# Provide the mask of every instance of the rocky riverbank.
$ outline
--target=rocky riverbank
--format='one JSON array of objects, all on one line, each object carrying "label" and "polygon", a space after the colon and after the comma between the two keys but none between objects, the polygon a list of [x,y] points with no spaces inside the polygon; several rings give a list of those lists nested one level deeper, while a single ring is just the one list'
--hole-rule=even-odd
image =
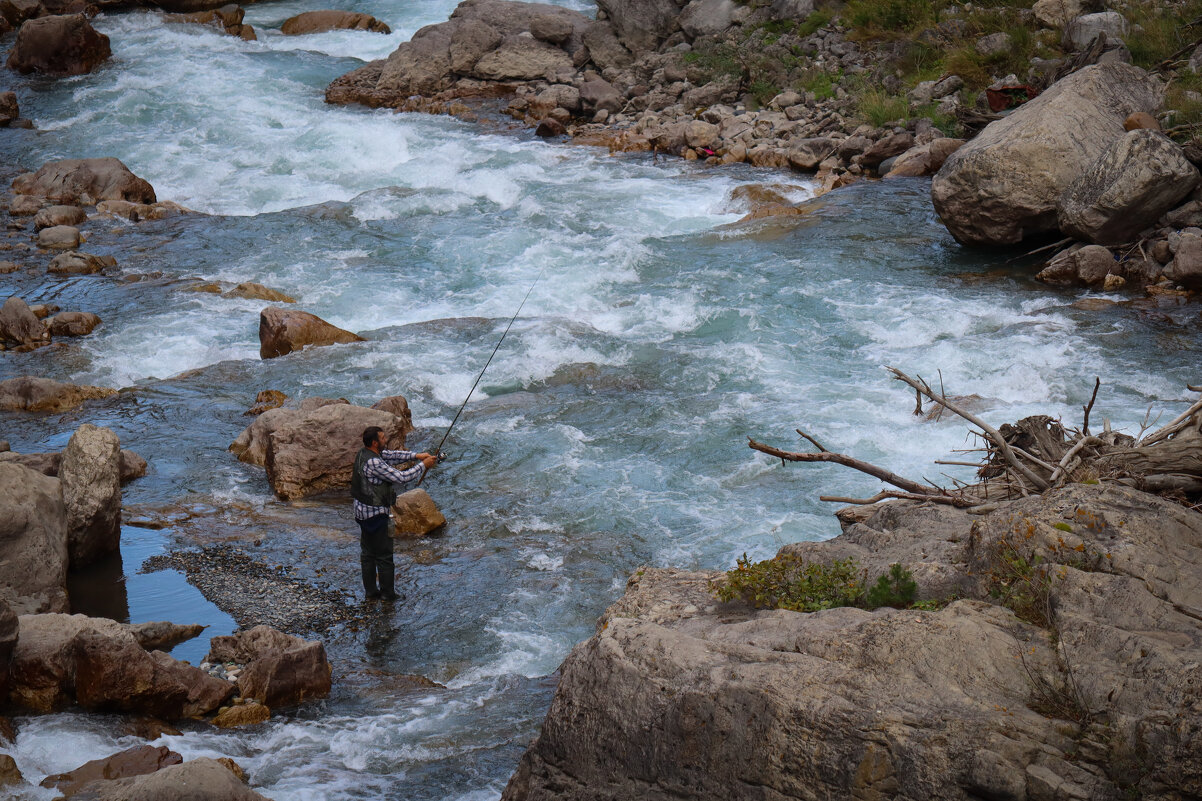
[{"label": "rocky riverbank", "polygon": [[892,503],[856,510],[833,541],[787,545],[780,555],[828,566],[850,558],[871,577],[899,563],[912,572],[920,608],[838,608],[809,613],[755,609],[743,602],[720,603],[714,591],[722,573],[645,569],[632,576],[624,595],[598,622],[597,633],[569,655],[547,720],[504,793],[503,799],[697,798],[1098,799],[1177,799],[1202,793],[1202,711],[1197,694],[1202,637],[1202,601],[1196,570],[1202,558],[1202,514],[1161,498],[1117,486],[1077,484],[1039,497],[1004,503],[984,517],[945,507]]}]

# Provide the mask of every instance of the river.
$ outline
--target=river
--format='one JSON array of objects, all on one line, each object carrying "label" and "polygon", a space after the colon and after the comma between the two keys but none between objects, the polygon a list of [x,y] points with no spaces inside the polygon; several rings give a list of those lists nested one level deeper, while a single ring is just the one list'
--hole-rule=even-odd
[{"label": "river", "polygon": [[[831,537],[838,525],[818,494],[872,495],[877,482],[835,466],[786,466],[748,450],[747,437],[800,449],[799,426],[827,445],[912,476],[966,475],[932,461],[975,446],[957,421],[925,422],[912,416],[913,396],[884,371],[886,364],[942,382],[950,394],[979,394],[981,414],[997,424],[1044,412],[1076,425],[1097,375],[1104,383],[1094,415],[1134,431],[1148,408],[1180,401],[1199,361],[1198,314],[1073,307],[1084,292],[1053,290],[1030,281],[1029,263],[959,248],[932,214],[925,179],[861,183],[810,202],[804,216],[745,225],[729,194],[743,184],[785,183],[798,201],[813,193],[808,177],[776,171],[620,156],[438,117],[326,106],[326,83],[450,14],[450,0],[352,2],[394,27],[392,36],[347,31],[287,39],[277,32],[283,19],[322,4],[297,0],[248,7],[261,41],[250,43],[148,12],[101,16],[94,24],[112,39],[114,60],[91,75],[59,81],[5,75],[37,131],[0,130],[6,177],[54,158],[116,155],[167,199],[204,213],[138,224],[91,220],[86,251],[117,257],[116,276],[54,277],[41,271],[0,277],[1,293],[98,313],[105,324],[67,349],[2,355],[0,379],[29,373],[129,390],[61,416],[0,414],[0,434],[18,451],[60,450],[81,421],[112,427],[152,470],[125,488],[124,504],[181,522],[159,529],[126,525],[113,609],[118,618],[208,623],[211,636],[235,624],[174,571],[141,572],[146,557],[203,543],[230,543],[349,595],[357,590],[357,536],[343,497],[284,504],[273,499],[261,469],[238,463],[227,451],[259,389],[344,398],[366,405],[394,393],[408,397],[417,429],[408,444],[418,450],[434,446],[524,295],[530,298],[447,444],[450,457],[424,484],[451,522],[435,539],[398,543],[398,582],[406,597],[390,615],[324,635],[336,670],[330,699],[247,731],[223,732],[197,724],[159,741],[187,757],[233,756],[256,789],[272,799],[495,799],[541,723],[554,689],[556,668],[640,565],[727,569],[741,553],[764,559],[786,542]],[[5,748],[31,782],[140,742],[108,717],[67,713],[18,719],[18,741]],[[369,340],[259,361],[256,302],[187,290],[196,281],[260,282],[298,297],[300,306]],[[199,662],[208,639],[179,646],[174,655]],[[423,675],[443,688],[414,687],[407,674]],[[28,788],[22,798],[49,799],[52,791]]]}]

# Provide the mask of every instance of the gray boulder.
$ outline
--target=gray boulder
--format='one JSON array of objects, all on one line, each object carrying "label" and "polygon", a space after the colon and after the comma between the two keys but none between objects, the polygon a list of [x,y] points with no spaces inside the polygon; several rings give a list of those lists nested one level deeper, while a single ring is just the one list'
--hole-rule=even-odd
[{"label": "gray boulder", "polygon": [[1104,11],[1096,13],[1086,14],[1075,18],[1065,28],[1061,45],[1067,50],[1078,51],[1087,49],[1099,35],[1105,34],[1108,42],[1121,42],[1129,31],[1129,23],[1120,13],[1113,11]]},{"label": "gray boulder", "polygon": [[633,59],[631,53],[619,40],[612,27],[608,23],[597,21],[588,25],[583,34],[582,39],[589,52],[592,61],[601,70],[612,68],[622,69],[630,65]]},{"label": "gray boulder", "polygon": [[67,611],[68,601],[65,585],[68,561],[68,547],[66,510],[59,481],[14,463],[0,462],[0,597],[18,614]]},{"label": "gray boulder", "polygon": [[1154,225],[1161,216],[1178,205],[1199,184],[1199,170],[1186,159],[1181,147],[1160,132],[1138,128],[1115,140],[1094,163],[1067,188],[1057,203],[1058,224],[1063,233],[1078,239],[1104,245],[1117,245],[1131,240],[1141,231]]},{"label": "gray boulder", "polygon": [[528,35],[517,34],[507,37],[499,47],[484,54],[476,63],[471,72],[473,76],[483,80],[500,81],[524,81],[548,78],[552,79],[559,74],[573,72],[572,58],[561,48]]},{"label": "gray boulder", "polygon": [[1202,237],[1192,233],[1182,232],[1172,261],[1165,265],[1164,270],[1165,277],[1194,289],[1202,288]]},{"label": "gray boulder", "polygon": [[119,438],[111,430],[84,423],[76,430],[63,453],[59,473],[67,514],[70,569],[79,569],[119,549],[121,513],[121,462]]},{"label": "gray boulder", "polygon": [[609,21],[621,43],[636,56],[657,49],[660,44],[679,28],[680,9],[673,0],[599,0],[598,7],[608,15]]},{"label": "gray boulder", "polygon": [[42,340],[46,330],[45,326],[30,309],[23,299],[11,295],[0,309],[0,344],[10,345],[21,345]]},{"label": "gray boulder", "polygon": [[703,36],[711,36],[722,32],[731,26],[737,6],[732,0],[691,0],[681,13],[678,20],[681,29],[691,39]]},{"label": "gray boulder", "polygon": [[1123,121],[1135,111],[1154,112],[1161,102],[1161,84],[1142,70],[1122,63],[1089,66],[1059,81],[1039,97],[1023,105],[1008,116],[987,126],[981,133],[950,156],[932,181],[931,194],[936,211],[953,236],[962,243],[983,245],[1016,244],[1026,236],[1055,231],[1057,224],[1056,205],[1061,195],[1123,132]]},{"label": "gray boulder", "polygon": [[1057,253],[1035,277],[1040,281],[1051,285],[1068,286],[1095,286],[1104,284],[1106,275],[1119,273],[1120,269],[1114,255],[1108,248],[1098,245],[1087,245],[1082,247],[1073,247]]}]

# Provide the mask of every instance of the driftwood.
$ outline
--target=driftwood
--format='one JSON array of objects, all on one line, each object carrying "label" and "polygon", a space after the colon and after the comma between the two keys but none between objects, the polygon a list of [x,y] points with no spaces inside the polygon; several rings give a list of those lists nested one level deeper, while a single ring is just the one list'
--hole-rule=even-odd
[{"label": "driftwood", "polygon": [[[995,428],[945,394],[941,384],[938,392],[920,377],[913,377],[889,366],[891,375],[915,391],[917,398],[916,415],[922,415],[923,397],[976,426],[974,433],[983,443],[981,462],[940,460],[935,463],[977,467],[978,483],[970,484],[952,479],[954,486],[948,489],[906,478],[889,470],[845,454],[830,451],[801,429],[796,432],[816,448],[817,452],[792,452],[749,439],[749,447],[784,461],[836,463],[862,472],[894,487],[865,498],[820,495],[822,501],[861,505],[896,499],[948,504],[973,511],[991,508],[996,501],[1043,492],[1071,481],[1114,481],[1189,503],[1202,502],[1202,399],[1194,403],[1167,424],[1144,437],[1142,433],[1152,426],[1146,418],[1139,436],[1134,437],[1112,430],[1107,419],[1100,434],[1094,435],[1089,432],[1089,421],[1102,383],[1097,378],[1079,430],[1066,428],[1059,420],[1041,414]],[[1190,392],[1202,392],[1202,387],[1188,386]]]}]

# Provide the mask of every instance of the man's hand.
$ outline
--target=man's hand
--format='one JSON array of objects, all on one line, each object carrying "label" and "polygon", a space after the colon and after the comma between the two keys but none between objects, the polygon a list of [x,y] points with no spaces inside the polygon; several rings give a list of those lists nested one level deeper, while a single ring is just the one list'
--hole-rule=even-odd
[{"label": "man's hand", "polygon": [[423,461],[433,455],[427,452],[426,452],[423,452],[415,454],[415,458],[419,460],[425,462]]},{"label": "man's hand", "polygon": [[421,460],[427,470],[432,469],[438,462],[437,457],[429,454],[423,454]]}]

